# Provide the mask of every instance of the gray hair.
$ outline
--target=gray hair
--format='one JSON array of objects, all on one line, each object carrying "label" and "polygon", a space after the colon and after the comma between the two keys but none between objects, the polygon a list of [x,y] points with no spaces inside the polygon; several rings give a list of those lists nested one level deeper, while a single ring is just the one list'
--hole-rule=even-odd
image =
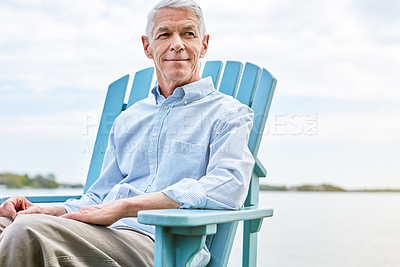
[{"label": "gray hair", "polygon": [[203,38],[205,34],[206,30],[203,14],[201,9],[199,5],[195,1],[191,0],[162,0],[157,4],[155,5],[148,15],[148,19],[146,29],[146,34],[150,42],[152,39],[152,32],[154,27],[155,21],[154,23],[155,16],[160,9],[168,7],[175,8],[179,8],[186,9],[194,13],[198,18],[198,22],[201,38]]}]

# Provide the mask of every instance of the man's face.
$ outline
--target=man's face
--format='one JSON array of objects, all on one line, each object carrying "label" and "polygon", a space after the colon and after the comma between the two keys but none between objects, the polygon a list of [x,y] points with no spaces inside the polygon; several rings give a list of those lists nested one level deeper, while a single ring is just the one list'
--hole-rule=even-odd
[{"label": "man's face", "polygon": [[159,82],[173,82],[182,85],[196,81],[200,79],[198,71],[199,59],[204,57],[207,49],[209,36],[207,35],[201,39],[197,16],[187,9],[169,8],[163,8],[156,14],[154,28],[152,33],[151,44],[146,37],[142,37],[142,39],[146,55],[154,61]]}]

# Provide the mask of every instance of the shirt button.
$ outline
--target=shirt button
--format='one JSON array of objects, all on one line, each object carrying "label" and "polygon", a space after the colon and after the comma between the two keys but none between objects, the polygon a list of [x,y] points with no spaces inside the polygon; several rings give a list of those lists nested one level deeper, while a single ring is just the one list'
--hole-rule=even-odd
[{"label": "shirt button", "polygon": [[154,133],[152,134],[155,138],[158,134],[155,132],[153,132]]},{"label": "shirt button", "polygon": [[189,102],[185,100],[183,103],[185,104],[183,105],[185,105]]},{"label": "shirt button", "polygon": [[120,194],[119,198],[121,199],[125,198],[125,195],[124,194]]},{"label": "shirt button", "polygon": [[166,111],[169,107],[168,106],[164,106],[164,108]]},{"label": "shirt button", "polygon": [[150,164],[150,169],[153,170],[155,169],[155,165],[153,163],[151,166]]}]

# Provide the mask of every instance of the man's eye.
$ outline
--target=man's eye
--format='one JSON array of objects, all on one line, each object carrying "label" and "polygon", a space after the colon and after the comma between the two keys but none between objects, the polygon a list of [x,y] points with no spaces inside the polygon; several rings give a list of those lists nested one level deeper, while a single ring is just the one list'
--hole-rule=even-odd
[{"label": "man's eye", "polygon": [[170,35],[167,33],[163,33],[158,36],[160,37],[167,37]]},{"label": "man's eye", "polygon": [[185,32],[185,35],[188,36],[195,36],[194,32]]}]

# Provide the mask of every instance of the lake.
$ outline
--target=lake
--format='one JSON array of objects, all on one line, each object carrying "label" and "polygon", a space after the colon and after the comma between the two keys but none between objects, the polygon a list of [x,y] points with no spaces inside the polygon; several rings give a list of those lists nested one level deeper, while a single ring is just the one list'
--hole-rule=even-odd
[{"label": "lake", "polygon": [[[275,210],[274,217],[265,219],[259,234],[258,249],[258,266],[287,267],[311,267],[338,266],[342,267],[351,266],[373,267],[400,266],[400,193],[363,193],[321,192],[273,192],[263,191],[260,195],[260,206],[269,207],[273,206]],[[50,194],[80,194],[83,189],[57,189],[53,190],[39,189],[6,190],[0,188],[0,196],[11,194],[31,195]],[[238,232],[228,267],[241,267],[241,231]]]},{"label": "lake", "polygon": [[[258,266],[288,267],[337,266],[358,266],[367,267],[400,266],[400,193],[364,193],[330,192],[271,192],[263,191],[260,195],[260,206],[270,207],[274,206],[274,217],[265,219],[259,234],[258,245]],[[240,254],[241,244],[235,242],[229,265],[231,267],[241,266],[241,259]],[[241,238],[241,233],[237,234],[236,242]]]}]

